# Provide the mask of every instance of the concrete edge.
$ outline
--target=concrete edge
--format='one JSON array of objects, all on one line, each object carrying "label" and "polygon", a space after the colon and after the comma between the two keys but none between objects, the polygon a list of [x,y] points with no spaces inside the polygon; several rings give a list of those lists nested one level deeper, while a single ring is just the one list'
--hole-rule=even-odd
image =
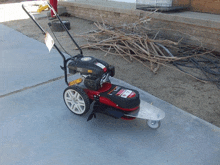
[{"label": "concrete edge", "polygon": [[190,18],[182,16],[175,15],[175,14],[157,13],[156,12],[152,14],[152,12],[140,10],[123,9],[108,7],[91,5],[89,4],[85,4],[74,2],[69,2],[59,1],[58,4],[70,7],[72,6],[73,7],[75,6],[83,8],[90,8],[90,9],[106,11],[111,12],[124,13],[130,15],[135,15],[141,17],[148,15],[155,19],[170,21],[174,22],[178,22],[188,24],[205,27],[211,28],[220,29],[220,22],[211,20],[207,20],[196,18]]},{"label": "concrete edge", "polygon": [[203,19],[195,18],[190,18],[182,16],[180,16],[173,14],[158,13],[154,13],[152,16],[153,18],[163,20],[175,22],[185,23],[186,24],[190,24],[192,25],[205,27],[212,28],[220,29],[220,22],[216,21]]},{"label": "concrete edge", "polygon": [[140,13],[141,13],[145,12],[140,10],[122,9],[109,7],[99,6],[92,5],[88,4],[84,4],[75,2],[68,2],[60,1],[59,0],[58,5],[62,5],[60,6],[64,5],[69,7],[73,7],[75,6],[83,8],[88,8],[92,9],[105,11],[112,12],[123,13],[131,15],[138,15],[139,17]]}]

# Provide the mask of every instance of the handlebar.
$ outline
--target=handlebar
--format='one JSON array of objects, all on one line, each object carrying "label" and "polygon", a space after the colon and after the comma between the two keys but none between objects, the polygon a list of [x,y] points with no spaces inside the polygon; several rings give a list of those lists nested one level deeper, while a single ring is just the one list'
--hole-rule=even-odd
[{"label": "handlebar", "polygon": [[[71,35],[66,27],[63,23],[59,16],[52,6],[48,1],[47,3],[49,7],[53,12],[60,22],[62,27],[64,28],[68,35],[71,39],[75,45],[78,49],[80,53],[80,54],[84,55],[83,54],[82,50]],[[22,4],[22,7],[23,9],[26,13],[38,27],[42,32],[45,36],[46,34],[45,30],[38,24],[38,23],[30,14],[26,9],[24,6],[24,4]],[[54,43],[55,48],[57,49],[59,53],[62,51],[58,50],[57,46],[55,44]],[[61,55],[62,56],[63,56],[62,52]]]},{"label": "handlebar", "polygon": [[[44,36],[45,34],[46,36],[46,32],[40,25],[39,23],[38,25],[38,23],[31,15],[26,9],[23,3],[22,6],[23,9],[26,13],[32,20],[42,32]],[[55,43],[54,46],[60,54],[63,59],[63,61],[66,61],[66,59],[64,55],[56,45]]]},{"label": "handlebar", "polygon": [[[61,66],[61,68],[64,72],[65,77],[65,81],[67,85],[69,84],[67,78],[67,65],[68,61],[73,59],[76,58],[83,57],[83,53],[81,49],[70,34],[68,30],[64,24],[63,23],[59,16],[56,12],[52,6],[48,1],[47,3],[49,7],[54,13],[56,17],[57,17],[60,22],[62,26],[65,30],[69,36],[80,52],[80,54],[79,54],[67,59],[66,58],[64,55],[56,45],[56,44],[53,45],[59,53],[63,59],[63,66]],[[22,6],[23,9],[26,13],[32,20],[42,32],[44,36],[45,34],[46,36],[46,32],[31,15],[26,9],[23,3]]]},{"label": "handlebar", "polygon": [[59,16],[52,6],[49,2],[47,2],[49,7],[53,12],[60,22],[62,26],[65,30],[73,42],[76,46],[80,52],[80,54],[83,54],[82,50],[73,38],[66,27],[63,23]]}]

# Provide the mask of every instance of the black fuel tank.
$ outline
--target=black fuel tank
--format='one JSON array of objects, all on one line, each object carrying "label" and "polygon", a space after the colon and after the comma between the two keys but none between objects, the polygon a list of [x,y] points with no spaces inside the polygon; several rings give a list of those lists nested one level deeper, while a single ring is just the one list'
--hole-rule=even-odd
[{"label": "black fuel tank", "polygon": [[75,59],[68,64],[69,72],[69,73],[74,74],[79,72],[80,73],[84,75],[91,75],[97,77],[101,77],[104,73],[108,71],[109,65],[109,64],[104,61],[100,60],[90,56],[86,56],[79,58]]}]

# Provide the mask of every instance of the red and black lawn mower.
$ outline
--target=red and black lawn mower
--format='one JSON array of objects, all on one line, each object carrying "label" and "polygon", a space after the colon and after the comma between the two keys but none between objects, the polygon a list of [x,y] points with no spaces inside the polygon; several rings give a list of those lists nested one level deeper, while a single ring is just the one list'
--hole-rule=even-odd
[{"label": "red and black lawn mower", "polygon": [[[30,14],[22,4],[23,9],[40,29],[45,36],[46,34],[46,45],[51,48],[54,46],[60,54],[63,59],[63,66],[60,67],[64,72],[65,77],[65,81],[68,86],[64,91],[63,96],[64,101],[66,105],[70,111],[77,115],[81,115],[86,114],[90,109],[91,113],[89,116],[87,121],[91,120],[94,117],[96,117],[96,113],[102,113],[117,119],[121,118],[127,120],[131,120],[137,118],[146,119],[149,127],[155,129],[160,126],[160,121],[165,117],[165,113],[161,110],[150,104],[140,99],[139,92],[135,90],[111,83],[108,77],[113,77],[115,73],[115,68],[104,61],[95,58],[91,56],[83,56],[83,52],[70,34],[67,28],[64,23],[60,18],[58,14],[54,11],[53,7],[48,3],[50,9],[54,12],[56,17],[60,22],[60,24],[65,30],[73,42],[79,50],[79,54],[68,58],[67,59],[53,41],[52,37],[42,28]],[[70,82],[68,82],[68,70],[70,74],[79,74],[80,78]],[[51,27],[51,22],[47,24]]]}]

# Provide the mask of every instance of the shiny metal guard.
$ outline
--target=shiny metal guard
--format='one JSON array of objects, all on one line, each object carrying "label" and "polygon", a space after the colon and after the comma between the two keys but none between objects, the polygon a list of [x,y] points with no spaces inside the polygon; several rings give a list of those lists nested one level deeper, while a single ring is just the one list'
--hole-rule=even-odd
[{"label": "shiny metal guard", "polygon": [[137,110],[127,114],[125,114],[125,116],[134,117],[142,119],[152,120],[157,121],[162,120],[165,116],[165,112],[158,108],[150,104],[145,101],[141,100],[140,104],[140,108]]}]

